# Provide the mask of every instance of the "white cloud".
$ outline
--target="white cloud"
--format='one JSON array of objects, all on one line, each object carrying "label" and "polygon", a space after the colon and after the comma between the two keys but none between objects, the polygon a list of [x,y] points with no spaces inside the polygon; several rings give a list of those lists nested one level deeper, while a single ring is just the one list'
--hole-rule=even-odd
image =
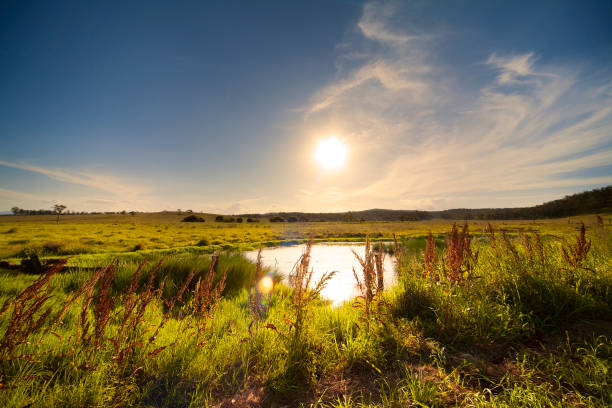
[{"label": "white cloud", "polygon": [[238,200],[232,204],[219,204],[212,206],[213,212],[216,212],[226,214],[235,214],[257,212],[263,212],[265,211],[262,206],[262,204],[266,204],[267,198],[265,197],[259,197],[255,198],[249,198]]},{"label": "white cloud", "polygon": [[364,6],[363,14],[358,24],[358,27],[363,35],[369,39],[379,41],[383,43],[391,43],[395,45],[403,45],[418,37],[413,36],[392,30],[386,22],[393,15],[396,10],[395,4],[389,3],[369,3]]},{"label": "white cloud", "polygon": [[17,206],[22,206],[21,202],[33,202],[38,204],[38,207],[51,205],[54,201],[49,197],[44,195],[34,194],[13,190],[10,189],[0,188],[0,208],[6,209],[11,208],[17,204],[20,204]]},{"label": "white cloud", "polygon": [[499,57],[495,54],[492,54],[486,62],[499,70],[498,83],[505,84],[516,82],[517,78],[524,77],[534,74],[532,70],[533,62],[533,53],[532,52],[521,55],[506,57]]},{"label": "white cloud", "polygon": [[[484,82],[467,97],[453,68],[436,64],[434,36],[416,37],[393,30],[390,20],[393,13],[377,2],[366,5],[358,27],[364,37],[375,40],[385,46],[368,50],[370,57],[360,59],[351,72],[339,72],[338,79],[315,93],[305,116],[305,126],[312,130],[332,122],[342,130],[356,152],[348,181],[333,184],[317,183],[300,189],[297,198],[303,208],[333,210],[385,207],[418,208],[533,204],[553,198],[543,191],[571,191],[612,182],[612,174],[579,175],[588,173],[587,169],[612,164],[612,85],[584,81],[577,70],[540,65],[536,55],[529,50],[522,54],[505,55],[502,51],[490,54],[481,65],[497,75],[494,81]],[[363,55],[366,50],[344,47],[345,53]],[[353,180],[364,180],[359,186]]]},{"label": "white cloud", "polygon": [[407,68],[399,68],[390,64],[383,60],[376,60],[368,63],[351,74],[347,79],[341,80],[325,88],[316,95],[315,100],[308,113],[315,113],[331,107],[337,107],[342,104],[350,104],[353,97],[352,92],[368,87],[374,90],[381,88],[383,92],[398,93],[403,92],[400,96],[415,101],[422,99],[427,90],[427,85],[411,75],[426,70],[424,67],[420,67],[419,72],[413,68],[410,73]]},{"label": "white cloud", "polygon": [[114,178],[104,175],[66,169],[53,169],[32,165],[25,163],[17,163],[0,160],[0,165],[36,173],[41,174],[55,180],[89,187],[119,195],[124,194],[134,194],[144,191],[141,187],[131,185],[127,185],[119,182]]},{"label": "white cloud", "polygon": [[19,163],[0,160],[0,165],[41,175],[60,182],[94,189],[95,193],[89,193],[85,196],[81,195],[75,190],[68,187],[61,188],[56,195],[52,196],[48,194],[35,194],[13,190],[0,188],[2,199],[0,205],[11,207],[15,205],[27,208],[46,208],[60,201],[72,210],[111,211],[127,209],[150,210],[158,209],[145,194],[153,189],[137,184],[120,181],[115,177],[104,174],[67,169],[47,168],[26,163]]}]

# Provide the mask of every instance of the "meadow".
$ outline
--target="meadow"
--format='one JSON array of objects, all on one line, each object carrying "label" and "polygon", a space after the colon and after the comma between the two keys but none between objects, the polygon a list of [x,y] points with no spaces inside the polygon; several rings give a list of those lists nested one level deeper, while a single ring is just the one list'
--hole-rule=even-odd
[{"label": "meadow", "polygon": [[[612,402],[612,242],[609,225],[592,215],[553,220],[478,222],[427,221],[330,223],[216,223],[208,214],[204,223],[183,223],[181,214],[65,216],[57,224],[54,216],[0,217],[0,258],[14,264],[34,254],[44,259],[62,259],[44,274],[32,275],[16,270],[0,270],[0,405],[9,407],[42,406],[245,407],[365,407],[456,406],[529,407],[610,406]],[[362,268],[356,272],[363,296],[334,309],[317,295],[326,282],[311,282],[308,248],[285,285],[273,271],[243,258],[239,250],[306,241],[367,241],[371,242],[359,256]],[[378,284],[383,250],[396,254],[398,283],[385,289]],[[268,277],[274,287],[261,284]]]},{"label": "meadow", "polygon": [[[424,237],[430,232],[437,235],[446,233],[455,221],[449,220],[415,221],[320,222],[278,223],[265,222],[249,223],[236,223],[214,222],[214,215],[198,214],[207,222],[181,223],[186,214],[162,213],[95,215],[64,215],[58,224],[54,215],[40,216],[0,216],[0,259],[16,260],[30,253],[37,253],[42,256],[55,257],[70,256],[70,264],[94,258],[107,259],[138,254],[146,256],[185,253],[210,253],[220,250],[246,250],[305,241],[312,238],[316,241],[364,241],[366,234],[373,240],[391,240],[394,233],[398,238]],[[536,232],[547,235],[560,236],[575,231],[580,222],[593,223],[593,216],[567,218],[552,220],[517,221],[490,221],[493,226],[513,234],[520,232]],[[484,221],[468,221],[473,232],[484,232],[489,222]]]}]

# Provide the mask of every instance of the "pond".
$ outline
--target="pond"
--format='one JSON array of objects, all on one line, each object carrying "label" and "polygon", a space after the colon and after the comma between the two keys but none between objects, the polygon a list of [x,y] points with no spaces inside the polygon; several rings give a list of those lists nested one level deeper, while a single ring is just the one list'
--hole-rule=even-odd
[{"label": "pond", "polygon": [[[353,267],[361,278],[361,266],[351,250],[355,250],[363,258],[365,250],[365,244],[355,243],[348,244],[336,243],[321,243],[313,245],[311,252],[310,268],[313,269],[313,284],[317,282],[324,273],[336,271],[336,273],[323,290],[321,296],[331,301],[332,305],[336,306],[355,297],[360,295],[353,272]],[[305,244],[281,247],[267,248],[262,249],[262,261],[264,265],[277,269],[284,277],[285,282],[305,249]],[[394,259],[393,255],[385,254],[384,263],[384,283],[386,288],[395,282]],[[245,253],[247,258],[255,262],[257,258],[257,251],[249,251]]]}]

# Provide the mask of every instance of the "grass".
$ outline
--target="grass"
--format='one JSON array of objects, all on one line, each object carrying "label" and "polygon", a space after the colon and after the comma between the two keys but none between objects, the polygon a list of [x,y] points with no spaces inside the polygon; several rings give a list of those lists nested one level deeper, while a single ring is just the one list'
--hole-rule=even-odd
[{"label": "grass", "polygon": [[[584,406],[603,407],[612,405],[612,241],[608,226],[597,226],[588,217],[585,231],[566,220],[530,223],[471,223],[463,230],[443,222],[339,224],[321,223],[300,225],[209,225],[182,223],[178,220],[162,223],[158,219],[142,222],[70,221],[65,216],[59,225],[33,220],[0,226],[11,233],[1,234],[7,241],[27,240],[32,251],[54,242],[39,254],[57,257],[81,235],[101,237],[103,248],[74,255],[68,271],[52,270],[42,275],[28,275],[9,269],[0,274],[0,362],[0,405],[10,407],[37,406],[153,406],[158,407],[217,406],[392,407],[415,406]],[[304,239],[306,232],[339,238],[360,228],[389,241],[397,232],[397,244],[384,249],[399,256],[397,285],[383,288],[378,280],[384,252],[376,243],[358,255],[363,269],[356,272],[364,293],[361,299],[333,308],[317,295],[325,282],[310,282],[308,245],[289,284],[283,284],[277,276],[272,292],[263,292],[258,280],[272,272],[232,251],[210,254],[224,237],[238,236],[236,245],[257,246],[269,238]],[[118,237],[104,237],[112,232],[157,237],[157,244],[168,247],[138,251],[114,246]],[[174,247],[185,233],[194,244],[205,237],[209,245]],[[15,253],[5,248],[6,258]]]},{"label": "grass", "polygon": [[[395,232],[400,240],[412,237],[426,237],[429,232],[441,237],[451,228],[452,221],[361,222],[257,223],[218,223],[208,216],[204,216],[206,222],[188,223],[180,222],[185,216],[174,213],[159,213],[155,214],[117,215],[66,215],[57,225],[54,216],[0,216],[0,259],[18,258],[29,252],[35,252],[45,256],[70,256],[77,258],[84,254],[110,254],[110,258],[116,255],[128,252],[156,253],[161,255],[181,252],[204,253],[230,249],[243,250],[307,240],[312,237],[315,241],[364,241],[367,234],[371,240],[391,240]],[[575,231],[581,221],[591,225],[596,219],[591,216],[559,220],[511,221],[496,221],[492,224],[498,229],[505,229],[508,233],[529,232],[538,232],[543,235],[561,236]],[[487,223],[479,221],[469,221],[472,233],[485,232]]]}]

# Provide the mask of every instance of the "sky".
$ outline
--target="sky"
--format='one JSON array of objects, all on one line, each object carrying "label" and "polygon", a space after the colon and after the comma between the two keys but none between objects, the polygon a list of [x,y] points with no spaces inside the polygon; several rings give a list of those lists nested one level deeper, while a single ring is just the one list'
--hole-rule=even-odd
[{"label": "sky", "polygon": [[[49,1],[6,0],[0,3],[0,211],[15,207],[39,209],[63,202],[71,211],[151,211],[179,209],[229,214],[282,211],[343,211],[376,208],[433,210],[464,208],[529,206],[612,183],[612,1],[351,1],[347,0],[275,1]],[[346,159],[340,166],[327,166],[317,160],[317,145],[331,138],[345,147]]]}]

